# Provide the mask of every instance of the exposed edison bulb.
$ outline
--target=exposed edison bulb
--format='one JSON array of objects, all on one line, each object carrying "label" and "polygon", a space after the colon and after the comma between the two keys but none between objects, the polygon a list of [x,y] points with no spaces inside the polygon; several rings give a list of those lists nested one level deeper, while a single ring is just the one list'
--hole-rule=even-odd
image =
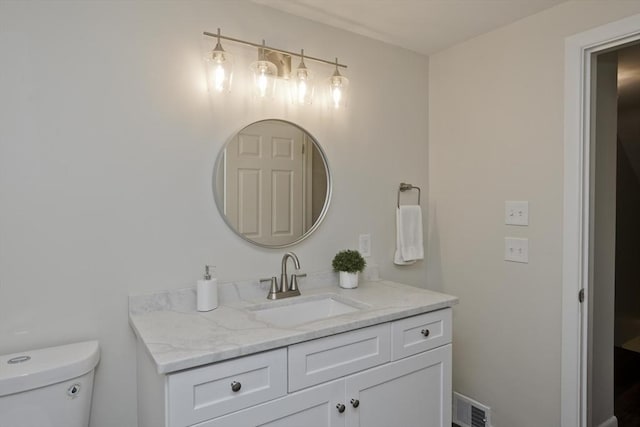
[{"label": "exposed edison bulb", "polygon": [[301,52],[301,61],[295,73],[291,88],[292,91],[291,96],[291,100],[293,103],[302,105],[307,104],[311,104],[313,100],[313,95],[314,89],[312,80],[312,74],[306,66],[304,62],[304,49]]},{"label": "exposed edison bulb", "polygon": [[298,95],[298,102],[299,104],[303,104],[305,100],[305,98],[307,94],[307,85],[305,80],[300,80],[298,83],[297,93]]},{"label": "exposed edison bulb", "polygon": [[275,91],[275,78],[277,75],[277,67],[272,63],[265,60],[260,60],[255,62],[251,66],[254,77],[254,93],[259,98],[269,98],[273,96]]},{"label": "exposed edison bulb", "polygon": [[215,66],[214,75],[214,88],[217,92],[221,92],[224,90],[225,72],[223,67],[219,64]]},{"label": "exposed edison bulb", "polygon": [[259,98],[272,98],[275,92],[275,82],[278,72],[276,65],[265,59],[265,42],[263,39],[263,47],[259,49],[258,53],[259,55],[259,60],[252,63],[250,68],[252,71],[254,79],[254,94]]},{"label": "exposed edison bulb", "polygon": [[333,74],[329,79],[329,92],[332,106],[337,109],[342,108],[346,106],[346,97],[348,89],[349,81],[347,78],[341,75],[338,69],[338,61],[336,57],[336,66],[335,70]]},{"label": "exposed edison bulb", "polygon": [[267,72],[266,67],[262,66],[264,67],[261,67],[259,73],[257,87],[258,85],[259,96],[261,97],[265,97],[268,85],[268,78],[266,74]]},{"label": "exposed edison bulb", "polygon": [[339,108],[341,104],[342,96],[342,91],[340,82],[339,81],[337,82],[333,82],[331,88],[331,96],[334,108]]},{"label": "exposed edison bulb", "polygon": [[311,104],[313,100],[313,95],[314,89],[309,75],[297,75],[293,81],[292,94],[291,98],[293,103],[303,105],[307,104]]},{"label": "exposed edison bulb", "polygon": [[208,75],[209,89],[219,93],[230,91],[232,79],[232,65],[233,67],[232,55],[225,51],[220,44],[220,31],[218,28],[218,40],[216,46],[207,58],[207,63],[209,67]]}]

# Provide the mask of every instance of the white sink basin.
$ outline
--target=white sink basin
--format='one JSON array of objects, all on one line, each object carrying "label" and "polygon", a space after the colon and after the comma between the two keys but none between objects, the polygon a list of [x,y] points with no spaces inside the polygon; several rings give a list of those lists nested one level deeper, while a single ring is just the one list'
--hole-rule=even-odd
[{"label": "white sink basin", "polygon": [[276,326],[288,327],[310,322],[329,318],[349,313],[355,312],[367,307],[367,305],[338,295],[319,295],[308,297],[293,297],[289,299],[275,302],[261,304],[249,308],[255,315],[257,320],[267,322]]}]

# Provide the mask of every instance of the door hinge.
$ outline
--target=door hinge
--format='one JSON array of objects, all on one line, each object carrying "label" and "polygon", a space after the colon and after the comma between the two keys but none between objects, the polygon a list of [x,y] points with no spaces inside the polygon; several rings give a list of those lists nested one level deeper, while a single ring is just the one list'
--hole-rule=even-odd
[{"label": "door hinge", "polygon": [[579,292],[578,298],[580,303],[583,303],[584,301],[585,296],[584,295],[584,289],[581,289]]}]

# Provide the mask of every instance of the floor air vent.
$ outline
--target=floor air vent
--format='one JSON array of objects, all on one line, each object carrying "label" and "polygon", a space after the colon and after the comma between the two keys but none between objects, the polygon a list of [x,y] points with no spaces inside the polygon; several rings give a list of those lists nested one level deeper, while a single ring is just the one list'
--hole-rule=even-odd
[{"label": "floor air vent", "polygon": [[458,393],[453,393],[453,422],[461,427],[491,427],[490,418],[490,408],[476,401]]}]

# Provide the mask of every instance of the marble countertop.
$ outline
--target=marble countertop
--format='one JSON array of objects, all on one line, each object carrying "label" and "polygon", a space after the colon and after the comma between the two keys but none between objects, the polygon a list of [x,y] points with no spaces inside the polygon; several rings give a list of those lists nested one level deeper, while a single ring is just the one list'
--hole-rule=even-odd
[{"label": "marble countertop", "polygon": [[[281,347],[300,342],[453,306],[459,300],[452,296],[385,280],[365,281],[356,289],[343,289],[337,286],[336,273],[313,273],[300,281],[301,296],[275,301],[266,301],[267,285],[256,282],[232,282],[219,285],[219,308],[209,312],[197,312],[195,288],[168,291],[149,295],[138,295],[129,297],[129,323],[155,363],[159,374],[165,374],[240,356]],[[360,310],[338,316],[285,327],[258,320],[250,309],[258,304],[263,308],[269,304],[284,305],[322,297],[322,295],[359,302]]]}]

